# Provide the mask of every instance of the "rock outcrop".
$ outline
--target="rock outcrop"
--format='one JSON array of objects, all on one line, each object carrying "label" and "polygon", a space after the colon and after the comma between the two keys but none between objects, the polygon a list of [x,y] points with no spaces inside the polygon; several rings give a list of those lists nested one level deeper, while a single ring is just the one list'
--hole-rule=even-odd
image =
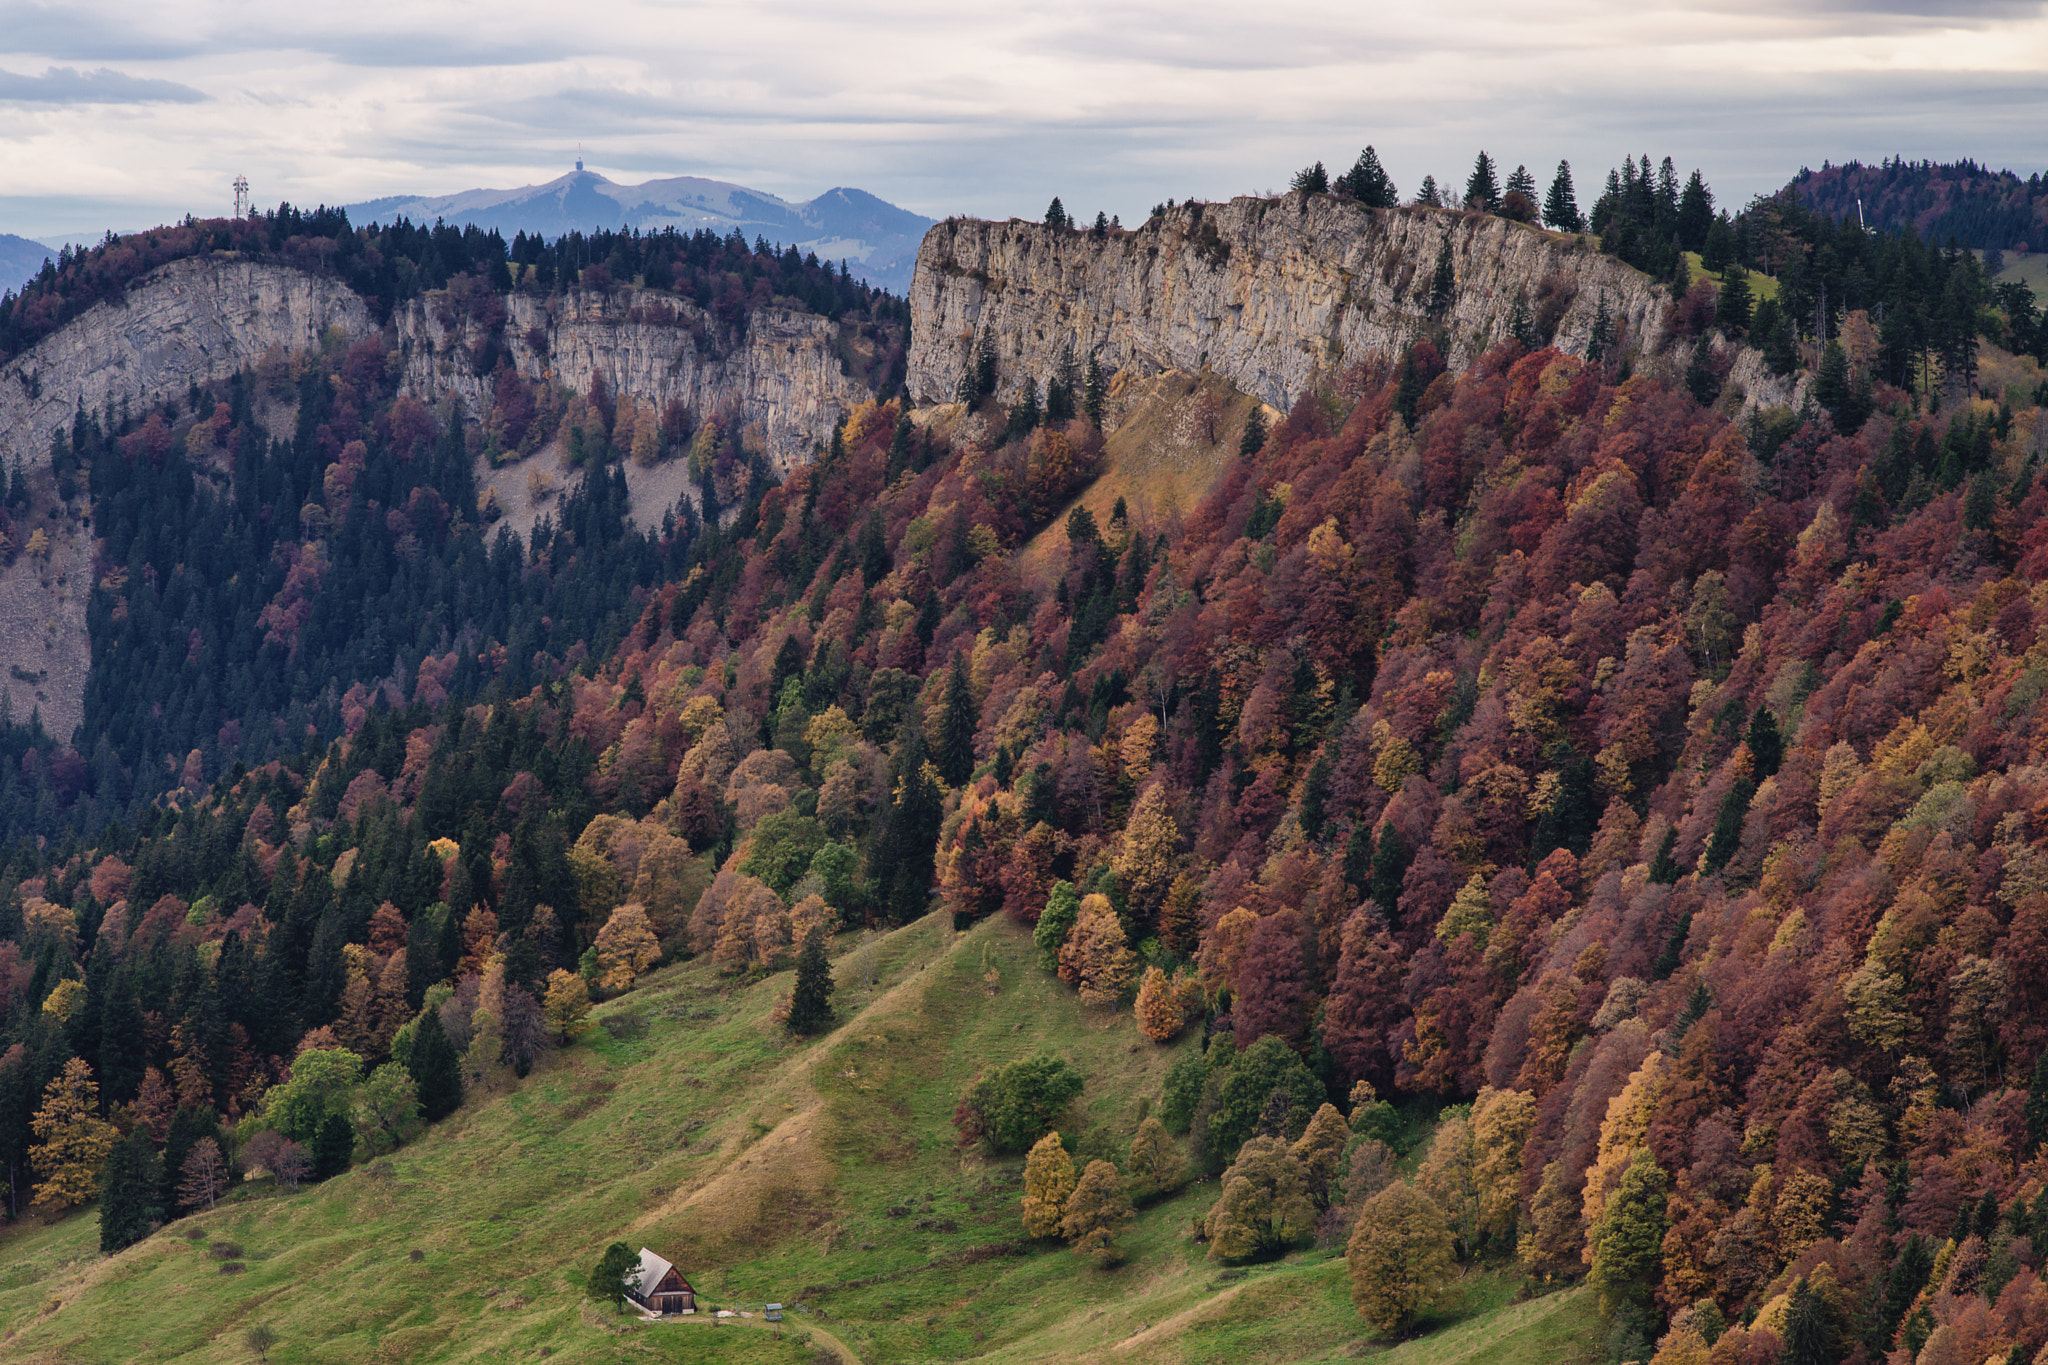
[{"label": "rock outcrop", "polygon": [[[1391,355],[1440,328],[1447,336],[1454,368],[1510,334],[1519,303],[1532,324],[1568,353],[1584,354],[1602,308],[1629,348],[1649,354],[1663,346],[1668,294],[1644,275],[1582,242],[1496,217],[1430,209],[1373,210],[1330,196],[1293,193],[1276,200],[1242,197],[1225,204],[1181,205],[1134,231],[1091,232],[1012,221],[949,220],[930,229],[919,255],[911,295],[913,332],[906,383],[917,402],[948,402],[982,336],[995,343],[999,397],[1014,398],[1027,378],[1043,382],[1064,355],[1096,357],[1106,370],[1209,369],[1283,411],[1315,382],[1367,354]],[[1446,307],[1432,311],[1437,261],[1447,242],[1456,279]]]}]

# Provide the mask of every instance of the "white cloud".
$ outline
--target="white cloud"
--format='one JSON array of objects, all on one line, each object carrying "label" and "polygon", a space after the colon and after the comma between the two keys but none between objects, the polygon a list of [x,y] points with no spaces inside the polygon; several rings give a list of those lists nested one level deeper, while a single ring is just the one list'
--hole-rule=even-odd
[{"label": "white cloud", "polygon": [[0,98],[16,102],[0,183],[37,186],[37,200],[0,198],[0,231],[87,233],[224,208],[230,178],[247,173],[261,201],[328,202],[544,180],[565,168],[580,140],[593,167],[623,179],[698,173],[800,198],[847,183],[927,213],[1037,214],[1056,192],[1077,212],[1136,215],[1165,197],[1220,196],[1273,187],[1314,158],[1339,166],[1372,141],[1404,190],[1428,174],[1460,180],[1478,147],[1539,173],[1570,157],[1585,195],[1625,153],[1649,151],[1704,170],[1723,201],[1739,202],[1826,158],[1966,155],[2031,171],[2048,106],[2048,21],[2042,4],[1994,0],[1854,0],[1793,6],[1758,0],[1380,6],[1276,0],[1254,7],[1200,0],[819,3],[815,0],[589,0],[588,4],[367,2],[301,16],[255,0],[166,0],[152,7],[0,3],[0,66],[46,73],[0,77]]}]

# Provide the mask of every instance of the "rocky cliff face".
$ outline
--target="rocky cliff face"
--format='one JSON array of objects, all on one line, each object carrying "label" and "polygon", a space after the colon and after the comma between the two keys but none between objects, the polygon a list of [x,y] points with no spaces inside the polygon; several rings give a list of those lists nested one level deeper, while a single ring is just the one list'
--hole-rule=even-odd
[{"label": "rocky cliff face", "polygon": [[[350,341],[377,336],[402,356],[401,388],[420,398],[453,400],[473,419],[489,408],[493,380],[475,370],[493,341],[530,380],[550,379],[584,392],[601,371],[611,389],[660,406],[677,397],[698,413],[734,415],[784,470],[802,461],[830,435],[840,413],[874,394],[841,365],[843,354],[872,371],[874,344],[821,317],[769,308],[755,311],[741,340],[714,341],[708,317],[685,302],[636,290],[488,299],[477,309],[441,293],[413,301],[380,330],[362,299],[338,282],[297,270],[221,256],[175,262],[133,286],[121,302],[92,309],[0,369],[0,462],[22,461],[36,490],[35,511],[19,533],[47,532],[47,554],[22,554],[0,573],[0,689],[18,721],[38,710],[51,733],[68,738],[80,718],[90,658],[84,608],[92,581],[91,508],[82,486],[64,499],[50,472],[51,438],[78,410],[139,409],[235,373],[276,348],[289,352],[316,345],[334,328]],[[674,491],[663,483],[662,505],[673,505]]]},{"label": "rocky cliff face", "polygon": [[[1239,198],[1224,204],[1180,206],[1139,229],[1104,236],[1025,223],[952,220],[933,227],[920,250],[911,295],[913,326],[907,385],[918,402],[948,402],[980,337],[995,341],[1001,397],[1015,397],[1027,377],[1042,382],[1064,354],[1098,357],[1105,369],[1198,370],[1206,365],[1240,388],[1284,410],[1317,379],[1368,353],[1393,354],[1440,326],[1448,334],[1454,368],[1509,335],[1518,302],[1562,350],[1583,355],[1602,307],[1633,348],[1654,352],[1662,344],[1667,295],[1639,272],[1578,243],[1499,218],[1428,209],[1371,210],[1328,196],[1290,194],[1279,199]],[[1430,312],[1436,263],[1448,242],[1457,283],[1441,315]]]},{"label": "rocky cliff face", "polygon": [[[580,291],[561,296],[513,294],[502,300],[507,313],[499,336],[516,369],[532,381],[548,378],[584,393],[600,372],[612,390],[658,406],[678,398],[699,415],[729,414],[753,429],[774,463],[784,471],[805,460],[819,443],[828,441],[841,413],[874,396],[872,387],[846,373],[840,353],[868,345],[818,315],[768,308],[753,313],[743,340],[714,340],[709,316],[672,296],[624,290],[608,294]],[[397,343],[405,355],[402,388],[422,398],[453,398],[474,418],[490,405],[493,379],[475,372],[474,359],[496,328],[496,319],[465,315],[443,294],[414,301],[393,319]]]}]

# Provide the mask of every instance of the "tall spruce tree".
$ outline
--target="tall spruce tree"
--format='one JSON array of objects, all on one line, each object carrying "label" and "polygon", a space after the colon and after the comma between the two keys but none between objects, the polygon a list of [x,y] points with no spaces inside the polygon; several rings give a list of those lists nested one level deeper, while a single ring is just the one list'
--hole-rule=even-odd
[{"label": "tall spruce tree", "polygon": [[940,776],[950,786],[962,786],[972,774],[975,762],[974,742],[979,720],[963,656],[956,652],[949,674],[943,704],[937,761]]},{"label": "tall spruce tree", "polygon": [[1481,150],[1468,177],[1464,198],[1465,206],[1491,212],[1499,202],[1501,195],[1494,162],[1487,153]]},{"label": "tall spruce tree", "polygon": [[428,1010],[422,1014],[416,1027],[409,1069],[414,1079],[423,1117],[432,1122],[446,1117],[460,1107],[463,1097],[463,1085],[459,1058],[443,1027],[438,1010]]},{"label": "tall spruce tree", "polygon": [[834,983],[824,944],[825,934],[822,929],[813,929],[806,937],[798,958],[787,1023],[789,1032],[806,1036],[820,1033],[831,1027],[833,1016],[831,1001]]},{"label": "tall spruce tree", "polygon": [[1568,160],[1560,160],[1544,203],[1543,218],[1546,224],[1555,230],[1575,233],[1585,231],[1585,220],[1577,205],[1571,170]]},{"label": "tall spruce tree", "polygon": [[1449,239],[1447,235],[1441,243],[1433,273],[1429,301],[1429,311],[1432,316],[1440,317],[1448,311],[1456,296],[1456,272]]},{"label": "tall spruce tree", "polygon": [[100,1185],[100,1249],[110,1255],[142,1240],[163,1220],[162,1186],[163,1176],[160,1159],[146,1129],[139,1126],[126,1138],[113,1146],[102,1169]]},{"label": "tall spruce tree", "polygon": [[1335,182],[1337,192],[1350,196],[1369,208],[1392,208],[1398,205],[1398,191],[1383,167],[1373,147],[1368,145],[1360,154],[1353,167]]}]

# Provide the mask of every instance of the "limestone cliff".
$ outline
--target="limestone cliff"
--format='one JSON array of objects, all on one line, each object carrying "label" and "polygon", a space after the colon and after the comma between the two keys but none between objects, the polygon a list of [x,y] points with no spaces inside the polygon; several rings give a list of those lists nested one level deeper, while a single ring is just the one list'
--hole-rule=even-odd
[{"label": "limestone cliff", "polygon": [[[1077,359],[1094,353],[1106,370],[1212,369],[1241,389],[1284,410],[1317,379],[1368,353],[1389,355],[1440,327],[1448,334],[1454,368],[1509,335],[1518,302],[1561,349],[1583,355],[1602,306],[1632,348],[1648,354],[1662,346],[1668,296],[1641,273],[1576,241],[1496,217],[1428,209],[1369,210],[1349,200],[1295,193],[1276,200],[1242,197],[1225,204],[1181,205],[1137,230],[1095,234],[1025,223],[949,220],[930,229],[918,258],[911,294],[913,329],[907,383],[916,401],[950,401],[968,358],[985,334],[995,343],[1001,397],[1015,397],[1027,377],[1042,381],[1068,350]],[[1436,263],[1447,241],[1457,281],[1447,309],[1430,312]],[[1760,379],[1761,370],[1738,365],[1737,378]]]}]

